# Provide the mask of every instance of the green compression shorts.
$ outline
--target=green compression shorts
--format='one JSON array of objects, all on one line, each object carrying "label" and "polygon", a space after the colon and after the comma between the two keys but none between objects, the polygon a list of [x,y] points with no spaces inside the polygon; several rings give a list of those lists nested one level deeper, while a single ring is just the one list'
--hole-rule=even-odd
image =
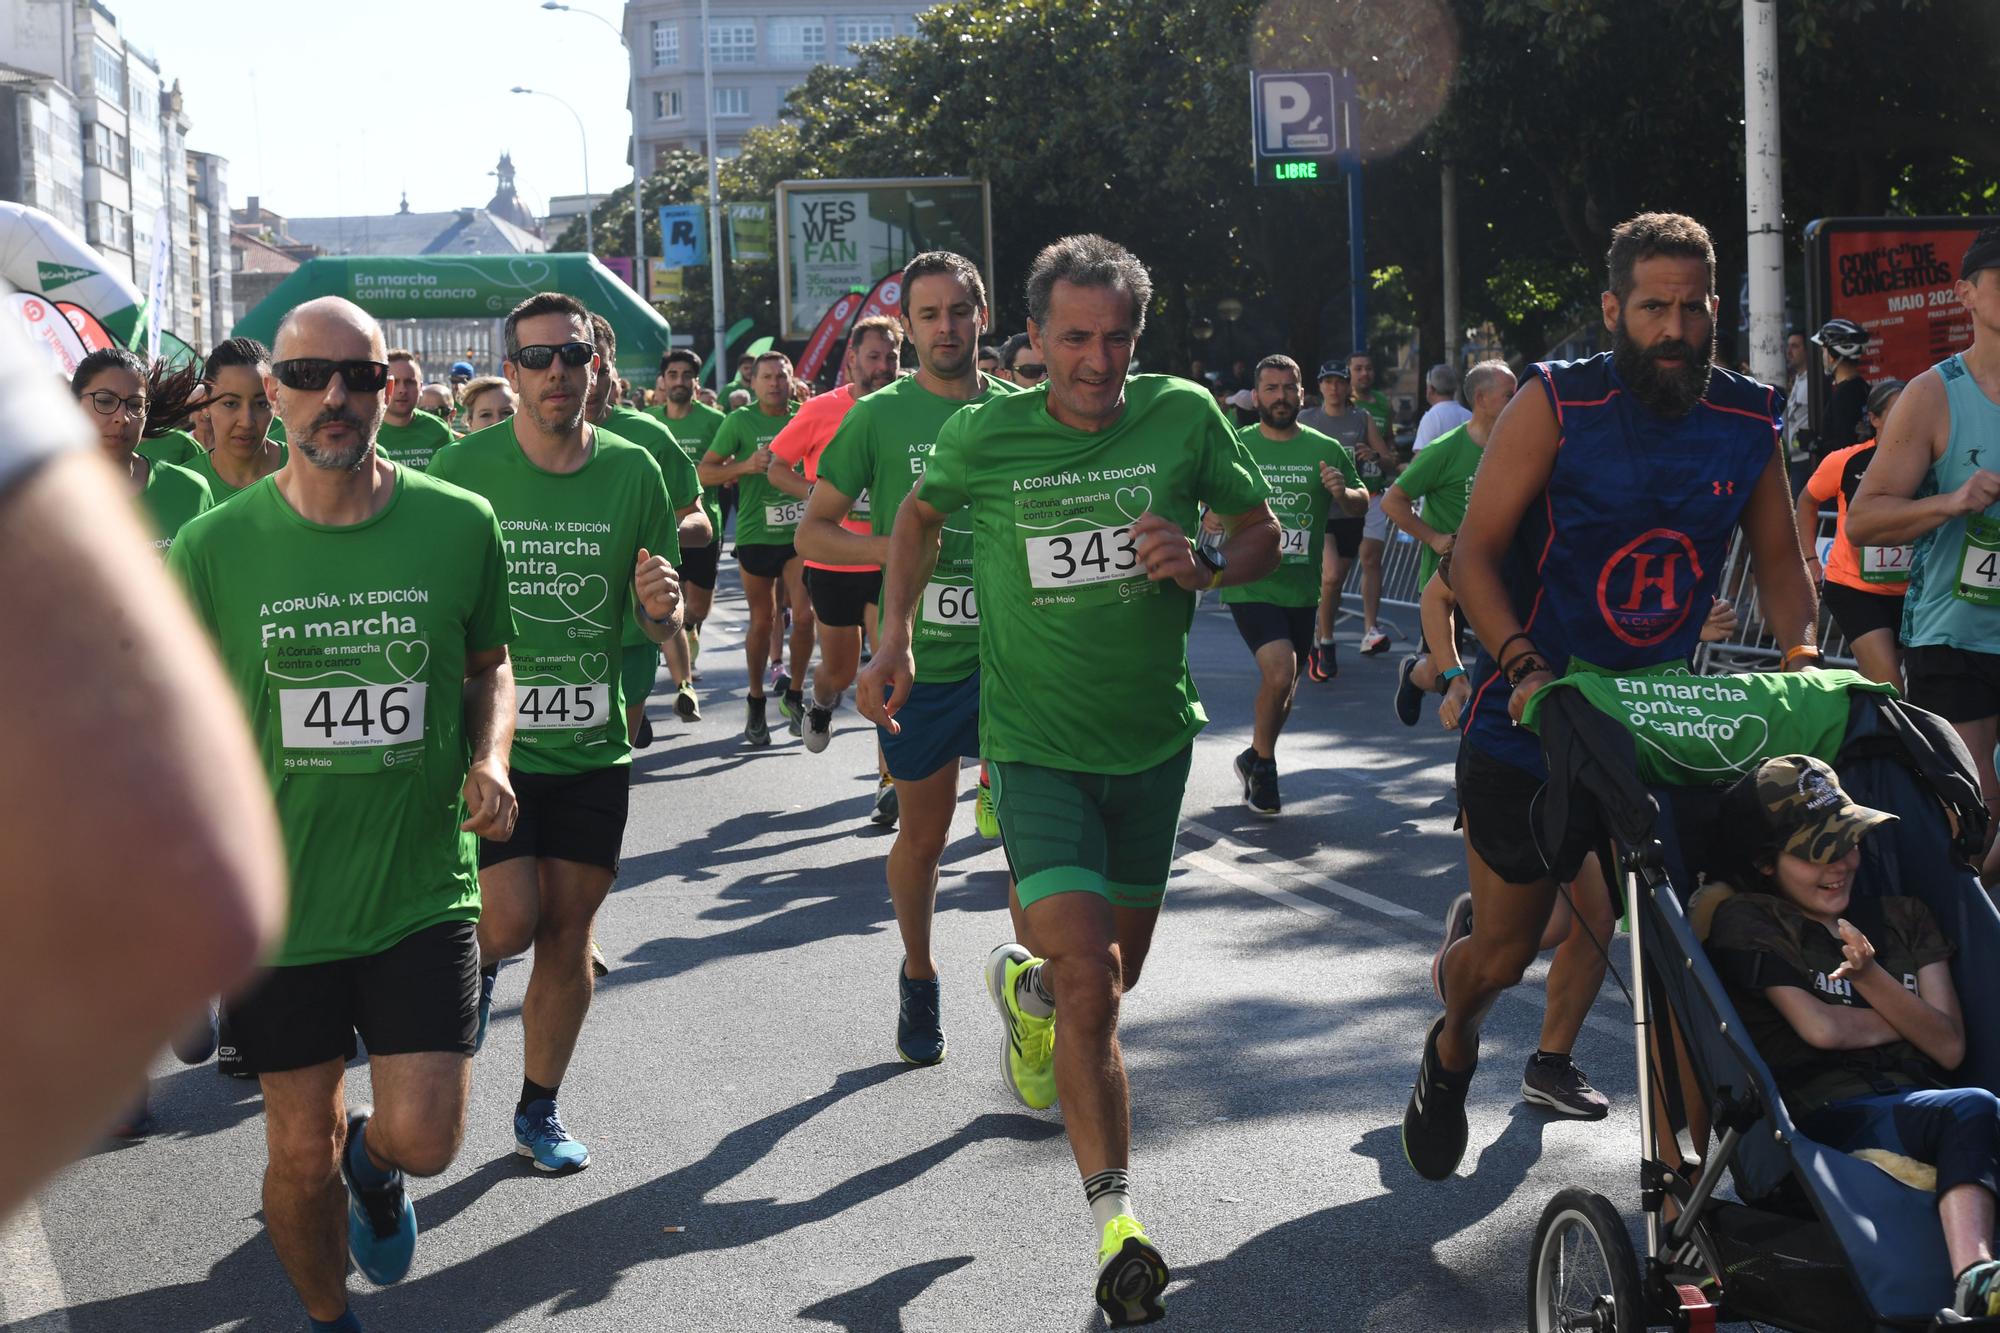
[{"label": "green compression shorts", "polygon": [[1124,776],[1083,773],[1014,762],[988,761],[988,772],[1004,846],[1022,907],[1055,894],[1078,891],[1094,893],[1123,908],[1156,908],[1162,903],[1175,849],[1181,805],[1191,765],[1192,743],[1152,768]]}]

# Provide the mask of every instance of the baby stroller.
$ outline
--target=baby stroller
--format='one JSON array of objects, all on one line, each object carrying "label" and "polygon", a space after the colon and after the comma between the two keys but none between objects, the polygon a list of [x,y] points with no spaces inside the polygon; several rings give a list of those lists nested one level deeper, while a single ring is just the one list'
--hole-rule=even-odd
[{"label": "baby stroller", "polygon": [[[1647,787],[1641,780],[1632,733],[1570,689],[1551,691],[1539,726],[1552,777],[1539,816],[1545,846],[1561,847],[1569,820],[1590,819],[1610,838],[1605,869],[1616,866],[1630,912],[1629,984],[1637,1043],[1645,1254],[1635,1254],[1626,1225],[1608,1199],[1576,1188],[1560,1191],[1542,1214],[1529,1263],[1530,1333],[1632,1333],[1646,1329],[1702,1330],[1745,1320],[1798,1333],[1863,1333],[2000,1326],[2000,1319],[1963,1320],[1950,1313],[1953,1281],[1932,1194],[1902,1183],[1883,1168],[1816,1143],[1798,1132],[1698,938],[1686,909],[1700,870],[1716,864],[1710,845],[1723,787]],[[1967,1023],[1967,1056],[1954,1081],[2000,1090],[2000,919],[1971,868],[1988,819],[1966,751],[1947,723],[1886,696],[1852,689],[1845,737],[1826,755],[1855,801],[1902,816],[1866,839],[1854,895],[1917,894],[1958,947],[1951,966]],[[1713,1146],[1699,1175],[1669,1167],[1650,1108],[1657,1097],[1678,1140],[1689,1126],[1680,1061],[1686,1058],[1706,1101]],[[1668,1013],[1677,1020],[1684,1048],[1669,1039]],[[1717,1194],[1727,1176],[1735,1198]]]}]

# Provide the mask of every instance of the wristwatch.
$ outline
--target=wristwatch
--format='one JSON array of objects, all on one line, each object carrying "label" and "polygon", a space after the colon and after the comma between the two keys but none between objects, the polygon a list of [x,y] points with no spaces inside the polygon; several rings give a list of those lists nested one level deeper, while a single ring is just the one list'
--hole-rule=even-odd
[{"label": "wristwatch", "polygon": [[1212,547],[1204,542],[1191,542],[1193,553],[1198,564],[1208,570],[1211,576],[1207,586],[1212,589],[1217,586],[1227,565],[1227,559],[1220,547]]}]

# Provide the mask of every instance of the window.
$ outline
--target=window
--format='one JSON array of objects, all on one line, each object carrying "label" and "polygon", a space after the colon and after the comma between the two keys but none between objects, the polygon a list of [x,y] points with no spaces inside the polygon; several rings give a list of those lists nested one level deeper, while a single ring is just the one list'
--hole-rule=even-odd
[{"label": "window", "polygon": [[125,136],[115,133],[104,122],[93,122],[88,126],[84,146],[84,156],[87,164],[114,172],[122,176],[126,174],[125,156],[127,147]]},{"label": "window", "polygon": [[711,22],[709,32],[709,50],[713,63],[720,65],[735,64],[753,64],[756,60],[756,26],[754,21]]},{"label": "window", "polygon": [[750,114],[749,109],[748,88],[736,86],[734,87],[715,87],[714,92],[714,113],[718,118],[727,117],[746,117]]},{"label": "window", "polygon": [[818,64],[826,58],[826,30],[824,20],[819,18],[773,18],[768,21],[768,59],[774,63]]},{"label": "window", "polygon": [[653,96],[653,113],[656,120],[680,119],[684,113],[682,91],[677,90],[654,91]]},{"label": "window", "polygon": [[653,68],[678,66],[680,62],[680,27],[676,20],[653,20],[651,24]]},{"label": "window", "polygon": [[844,51],[850,46],[887,40],[896,36],[896,19],[891,16],[862,16],[858,17],[844,17],[837,20],[837,38],[839,47]]},{"label": "window", "polygon": [[900,21],[900,27],[901,35],[914,38],[918,38],[922,36],[917,15],[905,15]]},{"label": "window", "polygon": [[98,95],[121,106],[125,106],[126,92],[124,65],[120,55],[102,46],[94,46],[94,77]]},{"label": "window", "polygon": [[99,201],[89,203],[86,215],[86,238],[91,244],[129,252],[131,248],[132,227],[130,215]]}]

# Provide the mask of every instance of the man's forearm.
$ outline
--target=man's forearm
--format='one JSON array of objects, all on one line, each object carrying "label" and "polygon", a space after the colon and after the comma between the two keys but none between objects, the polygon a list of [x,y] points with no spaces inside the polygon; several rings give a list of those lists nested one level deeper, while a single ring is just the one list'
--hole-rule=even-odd
[{"label": "man's forearm", "polygon": [[1856,545],[1895,545],[1913,542],[1956,516],[1952,511],[1953,493],[1947,492],[1918,499],[1909,499],[1879,494],[1860,498],[1848,508],[1847,527],[1849,539]]},{"label": "man's forearm", "polygon": [[1816,641],[1817,603],[1811,582],[1797,553],[1787,548],[1785,558],[1757,562],[1754,573],[1765,621],[1782,649],[1811,644]]},{"label": "man's forearm", "polygon": [[1432,545],[1441,534],[1419,516],[1410,500],[1394,488],[1384,494],[1383,508],[1385,515],[1400,529],[1414,539],[1426,545]]},{"label": "man's forearm", "polygon": [[511,659],[504,659],[495,665],[466,676],[463,687],[463,726],[474,764],[496,758],[503,764],[509,761],[515,725],[515,698]]},{"label": "man's forearm", "polygon": [[1259,581],[1276,569],[1280,558],[1280,529],[1275,517],[1265,516],[1253,521],[1240,523],[1226,535],[1221,548],[1225,558],[1225,567],[1216,587],[1238,586]]},{"label": "man's forearm", "polygon": [[888,538],[859,534],[848,530],[838,522],[809,514],[800,521],[795,538],[796,548],[802,557],[829,566],[883,566],[888,559],[892,543]]},{"label": "man's forearm", "polygon": [[812,485],[806,481],[803,475],[783,460],[774,461],[765,474],[766,478],[774,488],[795,498],[804,499],[809,497]]},{"label": "man's forearm", "polygon": [[889,542],[888,558],[884,565],[880,621],[883,634],[899,636],[906,643],[912,633],[916,603],[933,572],[939,552],[943,518],[934,524],[916,514],[914,493],[900,506]]},{"label": "man's forearm", "polygon": [[[1452,588],[1461,609],[1483,647],[1493,654],[1506,640],[1522,631],[1523,627],[1500,578],[1497,561],[1479,548],[1465,546],[1462,532],[1460,543],[1454,548],[1452,568]],[[1528,644],[1523,642],[1510,647],[1510,654],[1526,648]]]}]

